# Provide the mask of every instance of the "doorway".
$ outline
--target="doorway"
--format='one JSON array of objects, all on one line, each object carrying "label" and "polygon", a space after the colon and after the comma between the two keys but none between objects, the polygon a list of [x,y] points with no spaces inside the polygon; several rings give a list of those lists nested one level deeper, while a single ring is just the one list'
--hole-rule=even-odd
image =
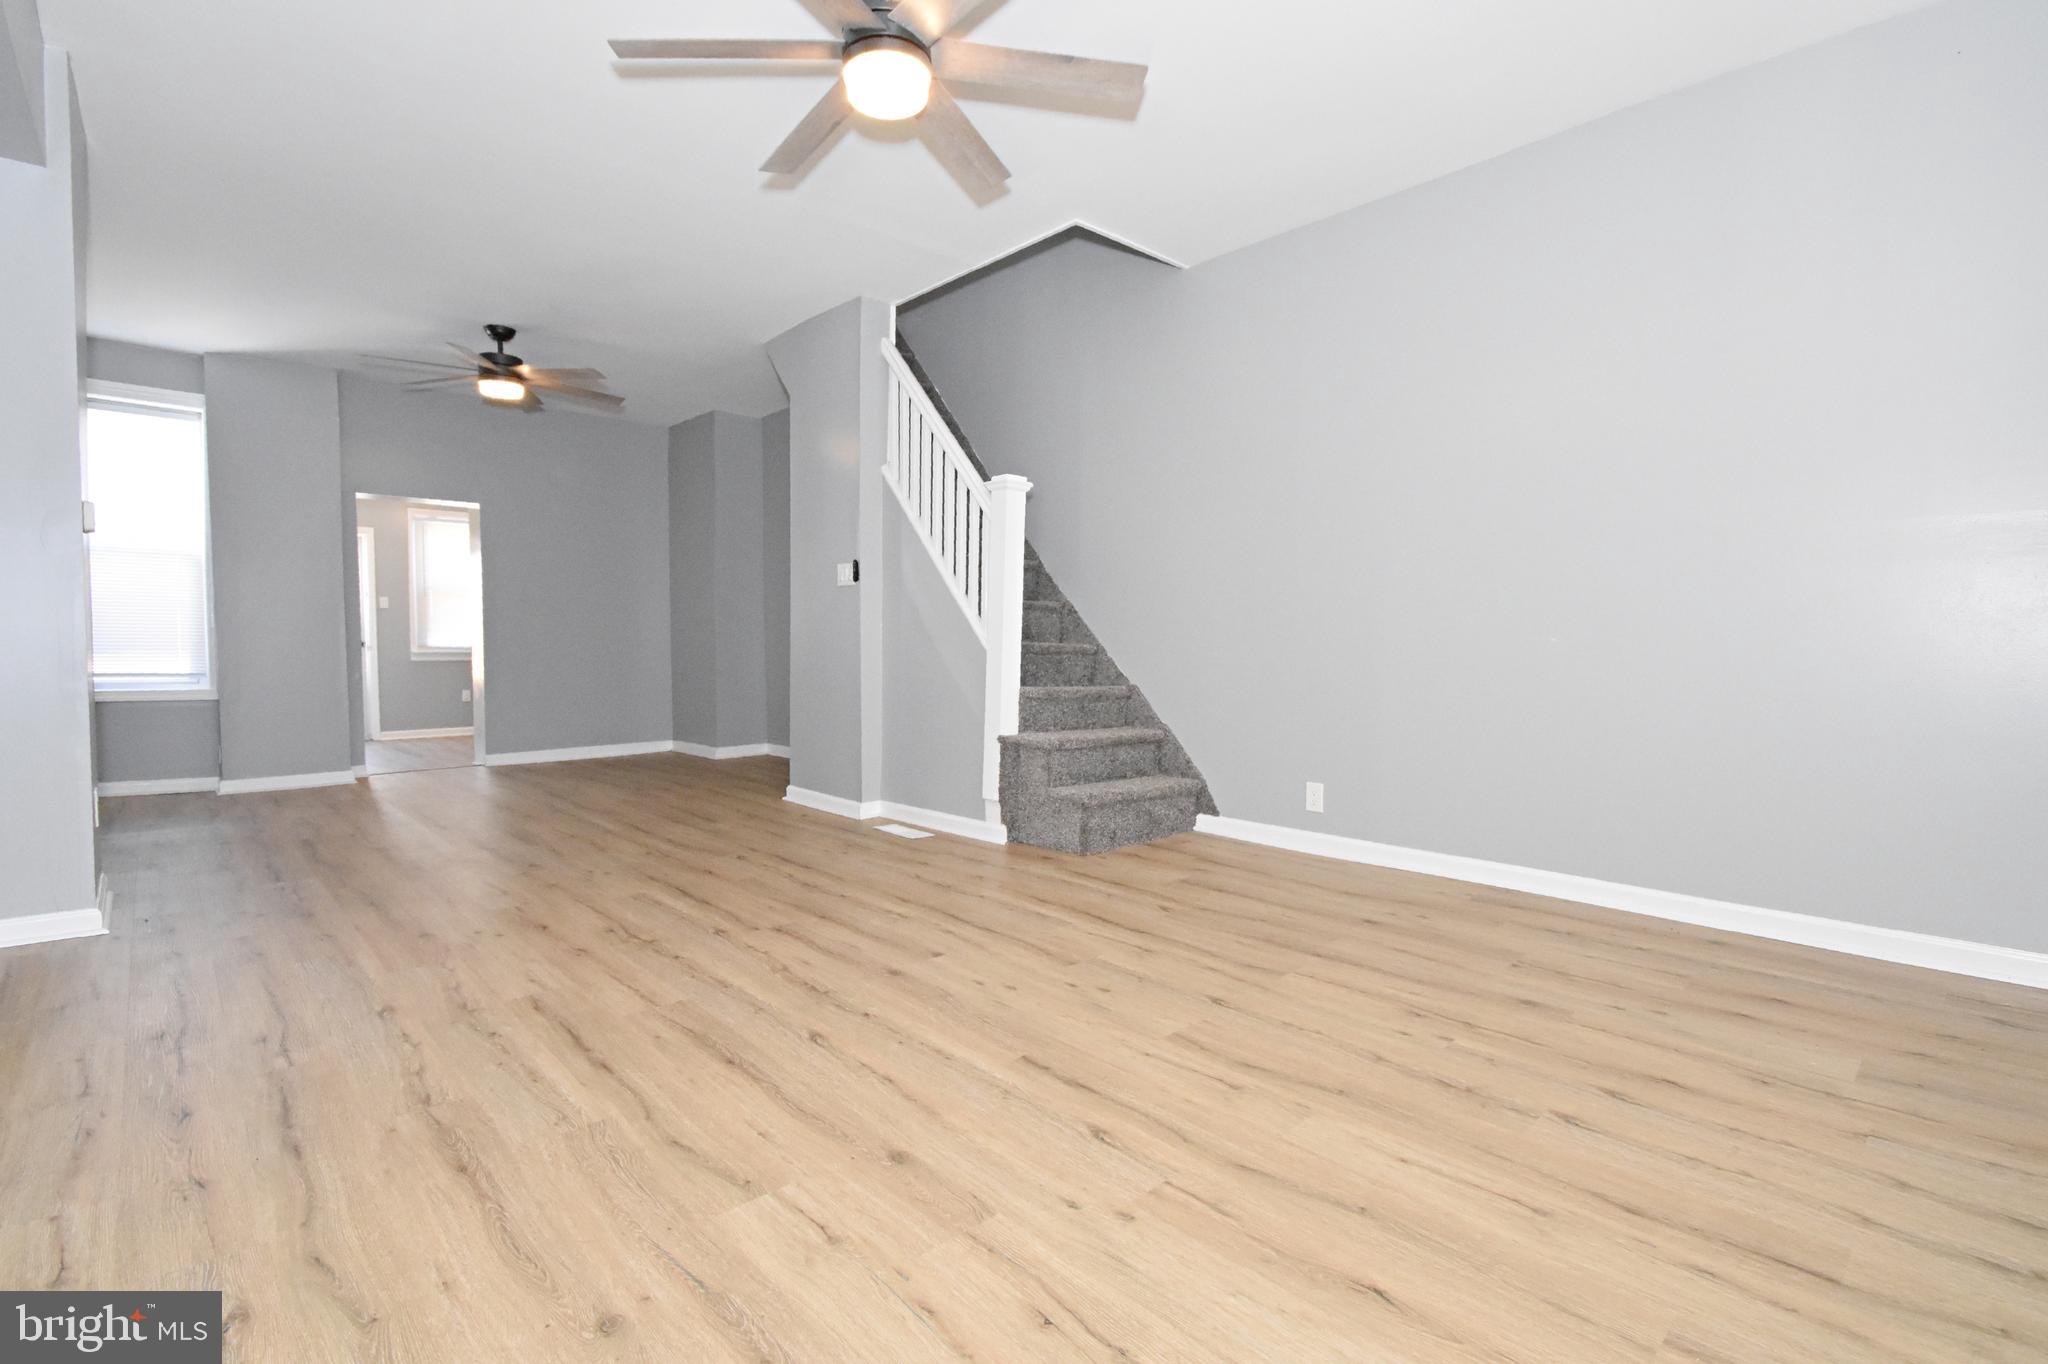
[{"label": "doorway", "polygon": [[480,766],[485,753],[480,505],[473,503],[377,494],[356,494],[357,564],[363,730],[363,774],[369,777]]}]

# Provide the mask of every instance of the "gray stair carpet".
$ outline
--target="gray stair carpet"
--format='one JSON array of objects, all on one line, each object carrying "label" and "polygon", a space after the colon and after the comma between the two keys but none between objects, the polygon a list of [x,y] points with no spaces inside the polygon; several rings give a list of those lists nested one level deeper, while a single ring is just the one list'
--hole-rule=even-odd
[{"label": "gray stair carpet", "polygon": [[1026,597],[1020,702],[1020,733],[1001,739],[1000,800],[1010,840],[1072,853],[1099,853],[1191,830],[1198,813],[1217,813],[1208,787],[1173,735],[1102,647],[1031,548],[1026,546]]}]

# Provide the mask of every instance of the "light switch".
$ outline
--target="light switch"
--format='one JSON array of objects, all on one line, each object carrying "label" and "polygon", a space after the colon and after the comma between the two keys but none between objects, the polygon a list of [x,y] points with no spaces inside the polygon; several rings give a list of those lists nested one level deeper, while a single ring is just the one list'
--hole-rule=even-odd
[{"label": "light switch", "polygon": [[461,699],[464,703],[468,703],[472,701],[472,691],[469,689],[463,689],[461,692]]},{"label": "light switch", "polygon": [[836,568],[836,585],[842,587],[851,587],[858,584],[858,561],[837,563]]}]

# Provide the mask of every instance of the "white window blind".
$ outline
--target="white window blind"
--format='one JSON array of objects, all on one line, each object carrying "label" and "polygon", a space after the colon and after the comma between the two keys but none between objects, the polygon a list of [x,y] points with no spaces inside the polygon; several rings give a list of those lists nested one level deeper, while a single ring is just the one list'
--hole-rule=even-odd
[{"label": "white window blind", "polygon": [[410,546],[409,562],[413,602],[411,647],[415,655],[449,655],[467,653],[475,643],[480,606],[480,587],[477,558],[472,552],[470,521],[466,512],[409,508]]},{"label": "white window blind", "polygon": [[119,393],[110,388],[88,391],[85,425],[85,485],[95,513],[95,529],[87,538],[91,584],[94,689],[98,692],[202,691],[212,688],[207,484],[203,402],[197,395]]}]

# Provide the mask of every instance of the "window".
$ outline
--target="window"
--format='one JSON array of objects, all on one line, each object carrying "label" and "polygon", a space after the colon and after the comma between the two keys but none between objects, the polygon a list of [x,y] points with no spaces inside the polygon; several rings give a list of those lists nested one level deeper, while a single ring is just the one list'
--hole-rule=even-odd
[{"label": "window", "polygon": [[93,685],[96,695],[115,699],[168,692],[199,697],[213,696],[211,605],[204,401],[201,396],[94,381],[88,385],[85,421],[85,492],[94,509],[94,531],[87,538],[91,584]]},{"label": "window", "polygon": [[468,512],[414,507],[408,510],[410,550],[409,567],[412,597],[411,648],[415,659],[466,656],[475,642],[479,613],[480,589],[477,560],[471,549],[471,525]]}]

